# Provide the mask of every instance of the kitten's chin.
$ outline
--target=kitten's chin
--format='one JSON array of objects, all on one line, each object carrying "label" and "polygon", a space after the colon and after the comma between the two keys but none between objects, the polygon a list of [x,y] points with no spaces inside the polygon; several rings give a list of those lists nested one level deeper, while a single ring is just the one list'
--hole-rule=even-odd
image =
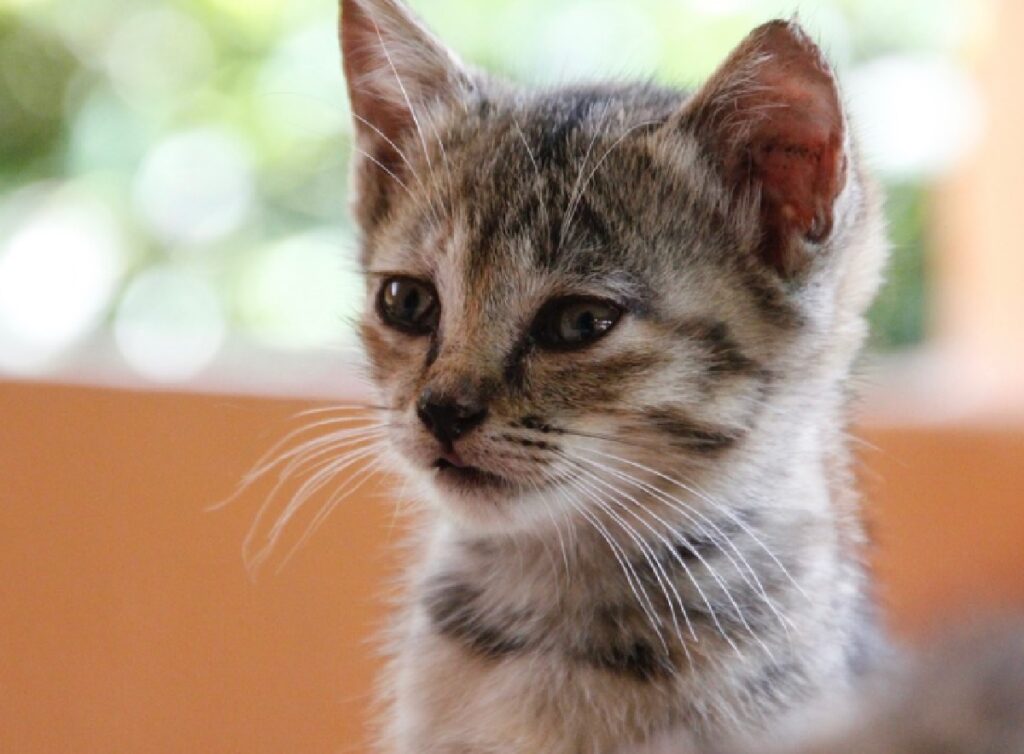
[{"label": "kitten's chin", "polygon": [[434,486],[443,491],[454,494],[466,494],[471,495],[482,494],[489,495],[507,493],[518,494],[519,486],[506,477],[472,465],[457,465],[444,458],[440,458],[432,464]]},{"label": "kitten's chin", "polygon": [[457,526],[480,533],[509,533],[532,530],[551,521],[550,507],[546,507],[540,492],[519,482],[476,467],[453,468],[441,464],[417,474],[426,498],[440,511],[443,516]]}]

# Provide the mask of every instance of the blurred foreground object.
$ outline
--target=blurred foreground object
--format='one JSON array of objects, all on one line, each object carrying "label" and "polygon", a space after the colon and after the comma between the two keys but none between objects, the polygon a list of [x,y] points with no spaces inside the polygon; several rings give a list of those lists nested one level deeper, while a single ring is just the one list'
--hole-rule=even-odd
[{"label": "blurred foreground object", "polygon": [[[973,627],[927,650],[903,668],[885,670],[863,690],[858,709],[831,734],[797,750],[798,754],[1005,754],[1024,751],[1024,624],[1019,621]],[[774,750],[776,754],[795,754],[791,748]]]}]

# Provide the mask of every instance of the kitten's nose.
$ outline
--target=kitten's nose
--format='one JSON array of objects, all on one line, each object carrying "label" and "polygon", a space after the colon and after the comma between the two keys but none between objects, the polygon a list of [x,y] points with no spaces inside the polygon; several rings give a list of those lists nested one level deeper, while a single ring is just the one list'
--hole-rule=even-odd
[{"label": "kitten's nose", "polygon": [[476,401],[438,394],[428,388],[421,395],[417,403],[417,415],[429,431],[441,442],[448,445],[482,423],[488,413],[486,407]]}]

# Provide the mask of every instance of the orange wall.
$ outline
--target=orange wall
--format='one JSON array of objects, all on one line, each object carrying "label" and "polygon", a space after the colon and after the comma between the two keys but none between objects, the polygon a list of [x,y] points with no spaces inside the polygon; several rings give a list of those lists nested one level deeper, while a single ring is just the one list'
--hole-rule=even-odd
[{"label": "orange wall", "polygon": [[[203,507],[226,496],[259,455],[292,425],[287,421],[302,405],[280,401],[152,394],[0,383],[0,752],[364,752],[364,726],[370,681],[377,664],[370,638],[382,619],[382,581],[394,569],[392,505],[378,488],[346,502],[285,570],[250,583],[239,559],[240,544],[267,487],[257,488],[222,511],[206,514]],[[877,564],[892,623],[908,636],[964,614],[966,604],[1024,602],[1024,430],[867,428],[862,434],[879,447],[861,456],[879,545]]]}]

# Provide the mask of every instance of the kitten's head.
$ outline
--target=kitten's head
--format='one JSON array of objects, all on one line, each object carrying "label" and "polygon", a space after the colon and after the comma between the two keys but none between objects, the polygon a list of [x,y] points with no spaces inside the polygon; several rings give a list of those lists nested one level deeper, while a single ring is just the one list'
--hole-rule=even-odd
[{"label": "kitten's head", "polygon": [[809,404],[834,392],[863,336],[862,314],[875,288],[883,254],[876,203],[856,161],[833,75],[815,44],[794,23],[772,22],[755,30],[693,96],[645,85],[610,85],[527,92],[463,67],[397,0],[344,0],[341,29],[345,68],[356,125],[355,212],[360,228],[368,297],[360,329],[381,399],[389,408],[391,441],[407,468],[458,522],[479,527],[523,525],[609,494],[593,474],[609,467],[634,477],[669,472],[697,478],[725,467],[749,444],[762,419],[803,389]]}]

